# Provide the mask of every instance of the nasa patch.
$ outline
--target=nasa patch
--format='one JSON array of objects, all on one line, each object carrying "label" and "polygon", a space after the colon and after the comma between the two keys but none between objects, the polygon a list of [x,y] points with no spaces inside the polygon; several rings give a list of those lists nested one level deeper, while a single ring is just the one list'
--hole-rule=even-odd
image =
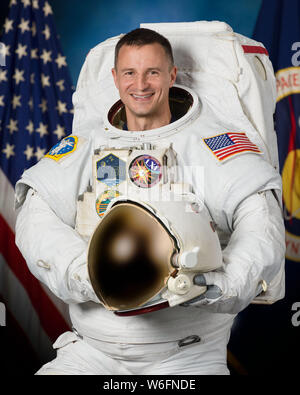
[{"label": "nasa patch", "polygon": [[64,158],[67,154],[68,155],[76,150],[78,141],[78,137],[76,136],[71,135],[71,136],[66,137],[52,147],[49,152],[45,155],[45,157],[50,158],[56,161],[59,161],[63,156]]},{"label": "nasa patch", "polygon": [[150,188],[157,184],[160,180],[162,175],[162,168],[160,162],[155,158],[149,155],[142,155],[135,158],[131,163],[129,167],[129,176],[132,182],[139,187],[144,188]]},{"label": "nasa patch", "polygon": [[101,217],[103,216],[106,210],[109,203],[115,198],[121,195],[120,194],[118,191],[114,190],[106,190],[97,198],[96,203],[96,210],[97,214]]}]

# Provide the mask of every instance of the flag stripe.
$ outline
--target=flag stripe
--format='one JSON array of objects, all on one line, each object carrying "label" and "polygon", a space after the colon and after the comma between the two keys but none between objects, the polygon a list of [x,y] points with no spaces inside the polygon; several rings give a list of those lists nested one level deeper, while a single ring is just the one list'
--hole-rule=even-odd
[{"label": "flag stripe", "polygon": [[244,51],[244,53],[251,53],[264,54],[268,56],[269,54],[266,48],[259,46],[242,45],[242,47]]},{"label": "flag stripe", "polygon": [[41,324],[51,340],[54,341],[63,332],[69,330],[69,327],[61,315],[41,287],[37,279],[33,277],[28,268],[24,259],[15,244],[14,239],[14,234],[9,227],[1,215],[0,216],[0,233],[2,236],[0,240],[0,251],[8,264],[15,275],[25,288],[34,307],[38,313],[40,318]]},{"label": "flag stripe", "polygon": [[221,154],[225,154],[228,152],[237,150],[242,148],[246,150],[248,149],[252,151],[260,152],[258,148],[257,150],[257,147],[247,144],[240,144],[237,146],[235,146],[221,149],[213,151],[220,157],[223,155]]},{"label": "flag stripe", "polygon": [[16,216],[16,212],[14,209],[14,190],[11,184],[4,173],[0,167],[0,184],[1,188],[0,201],[0,212],[10,227],[13,232],[15,228]]},{"label": "flag stripe", "polygon": [[[238,153],[247,152],[253,152],[253,149],[244,149],[246,148],[240,149],[236,148],[236,149],[230,151],[225,155],[220,155],[219,157],[221,160]],[[258,153],[261,151],[257,151]]]}]

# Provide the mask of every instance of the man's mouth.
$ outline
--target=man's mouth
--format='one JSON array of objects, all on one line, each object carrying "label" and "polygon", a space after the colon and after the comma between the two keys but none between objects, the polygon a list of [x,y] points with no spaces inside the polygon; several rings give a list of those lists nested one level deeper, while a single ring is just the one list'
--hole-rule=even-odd
[{"label": "man's mouth", "polygon": [[149,93],[151,94],[139,95],[135,94],[131,94],[131,95],[135,100],[142,101],[146,101],[154,95],[154,93]]}]

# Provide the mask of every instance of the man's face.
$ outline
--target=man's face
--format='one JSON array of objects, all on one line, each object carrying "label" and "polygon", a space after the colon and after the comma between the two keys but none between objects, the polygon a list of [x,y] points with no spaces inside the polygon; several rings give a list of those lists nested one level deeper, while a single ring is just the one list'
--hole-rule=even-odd
[{"label": "man's face", "polygon": [[176,68],[172,67],[163,47],[157,43],[140,46],[122,46],[119,52],[116,69],[112,69],[115,85],[119,91],[120,97],[125,106],[127,114],[129,113],[132,117],[151,118],[156,117],[169,108],[169,89],[174,84],[176,77]]}]

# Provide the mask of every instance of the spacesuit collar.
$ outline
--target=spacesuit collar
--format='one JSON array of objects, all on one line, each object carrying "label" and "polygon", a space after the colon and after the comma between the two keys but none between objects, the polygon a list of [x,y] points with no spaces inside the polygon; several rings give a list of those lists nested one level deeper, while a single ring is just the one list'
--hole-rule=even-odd
[{"label": "spacesuit collar", "polygon": [[171,123],[160,128],[143,131],[128,131],[124,125],[126,125],[126,120],[125,107],[121,100],[117,101],[107,112],[107,116],[105,120],[105,130],[109,137],[120,140],[143,141],[151,141],[177,133],[183,128],[183,126],[197,118],[200,113],[200,105],[198,97],[190,88],[178,85],[174,85],[170,90],[170,107],[172,115]]},{"label": "spacesuit collar", "polygon": [[[124,122],[122,128],[122,130],[128,131],[128,129],[127,122]],[[175,115],[172,114],[170,122],[171,123],[175,122],[177,119],[175,116]]]}]

